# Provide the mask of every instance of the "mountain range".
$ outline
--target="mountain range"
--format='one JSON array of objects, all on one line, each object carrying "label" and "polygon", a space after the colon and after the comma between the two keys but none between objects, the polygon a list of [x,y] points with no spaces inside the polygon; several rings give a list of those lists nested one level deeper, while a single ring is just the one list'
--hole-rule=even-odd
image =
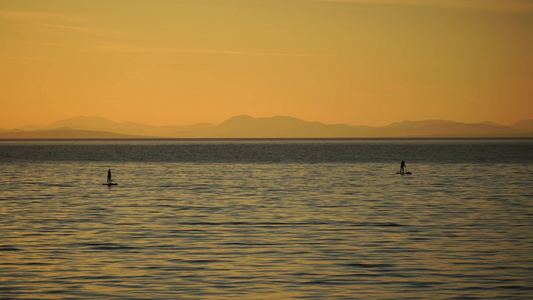
[{"label": "mountain range", "polygon": [[477,123],[465,123],[441,120],[407,121],[400,122],[381,127],[361,126],[354,126],[343,124],[326,124],[318,122],[310,122],[286,116],[278,116],[267,118],[256,118],[245,115],[240,115],[229,119],[219,124],[198,124],[187,126],[157,126],[128,122],[119,123],[104,118],[91,116],[89,117],[81,116],[62,120],[43,126],[38,125],[24,126],[11,130],[0,130],[0,139],[110,139],[133,138],[370,138],[425,137],[533,137],[533,120],[522,120],[510,126],[506,126],[491,122]]}]

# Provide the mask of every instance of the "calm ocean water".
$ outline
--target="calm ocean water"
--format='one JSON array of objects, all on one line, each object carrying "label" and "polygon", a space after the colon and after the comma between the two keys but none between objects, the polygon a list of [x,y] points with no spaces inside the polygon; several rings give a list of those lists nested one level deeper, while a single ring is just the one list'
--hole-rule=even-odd
[{"label": "calm ocean water", "polygon": [[[533,139],[471,140],[386,140],[238,140],[84,141],[0,141],[0,299],[529,299],[533,298]],[[396,175],[402,158],[413,175]],[[104,187],[108,168],[112,170],[116,186]]]}]

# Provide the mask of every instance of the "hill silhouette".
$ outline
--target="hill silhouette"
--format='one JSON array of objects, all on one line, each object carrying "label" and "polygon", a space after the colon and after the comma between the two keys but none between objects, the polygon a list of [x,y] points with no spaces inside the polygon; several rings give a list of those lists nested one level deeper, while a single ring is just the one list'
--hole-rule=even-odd
[{"label": "hill silhouette", "polygon": [[231,118],[219,124],[198,124],[187,126],[157,126],[128,122],[119,123],[100,117],[78,117],[61,120],[44,126],[25,126],[12,130],[0,131],[0,139],[26,138],[30,139],[41,138],[187,138],[387,138],[410,137],[533,137],[533,120],[524,120],[509,126],[489,122],[479,123],[465,123],[441,120],[407,121],[399,122],[381,127],[359,126],[352,126],[344,124],[326,124],[319,122],[310,122],[287,116],[278,116],[267,118],[257,118],[246,115],[239,115]]},{"label": "hill silhouette", "polygon": [[527,120],[522,120],[511,125],[510,127],[516,129],[524,131],[533,132],[533,120],[531,119]]},{"label": "hill silhouette", "polygon": [[356,127],[343,124],[325,124],[318,122],[309,122],[291,117],[281,116],[277,116],[269,118],[255,118],[246,115],[242,115],[231,118],[216,126],[192,133],[189,137],[197,136],[207,138],[211,137],[232,138],[302,138],[325,137],[353,137],[363,132],[363,127]]},{"label": "hill silhouette", "polygon": [[406,121],[392,124],[388,126],[377,128],[371,131],[372,136],[379,137],[493,137],[526,136],[527,132],[494,123],[466,123],[438,120],[428,120],[424,121]]},{"label": "hill silhouette", "polygon": [[146,136],[128,135],[115,133],[111,132],[101,131],[77,130],[66,128],[59,128],[61,129],[49,130],[44,130],[26,131],[16,130],[0,132],[0,139],[129,139],[146,138]]}]

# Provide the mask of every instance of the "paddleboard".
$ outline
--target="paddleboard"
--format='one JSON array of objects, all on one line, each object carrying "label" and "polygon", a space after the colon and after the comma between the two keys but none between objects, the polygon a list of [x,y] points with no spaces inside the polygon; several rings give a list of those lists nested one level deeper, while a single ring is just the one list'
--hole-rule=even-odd
[{"label": "paddleboard", "polygon": [[411,175],[412,173],[411,172],[407,172],[401,173],[402,172],[398,172],[395,174],[407,175]]},{"label": "paddleboard", "polygon": [[104,183],[101,185],[105,185],[109,186],[114,185],[118,185],[118,183]]}]

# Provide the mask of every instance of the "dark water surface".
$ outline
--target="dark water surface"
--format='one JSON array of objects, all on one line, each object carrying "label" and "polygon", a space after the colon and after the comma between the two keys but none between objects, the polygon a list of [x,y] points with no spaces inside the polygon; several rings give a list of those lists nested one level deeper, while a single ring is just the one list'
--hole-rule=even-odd
[{"label": "dark water surface", "polygon": [[[64,141],[0,141],[0,299],[431,299],[527,299],[533,296],[533,140],[260,140]],[[118,186],[101,186],[110,167]],[[403,158],[413,175],[396,175]]]}]

